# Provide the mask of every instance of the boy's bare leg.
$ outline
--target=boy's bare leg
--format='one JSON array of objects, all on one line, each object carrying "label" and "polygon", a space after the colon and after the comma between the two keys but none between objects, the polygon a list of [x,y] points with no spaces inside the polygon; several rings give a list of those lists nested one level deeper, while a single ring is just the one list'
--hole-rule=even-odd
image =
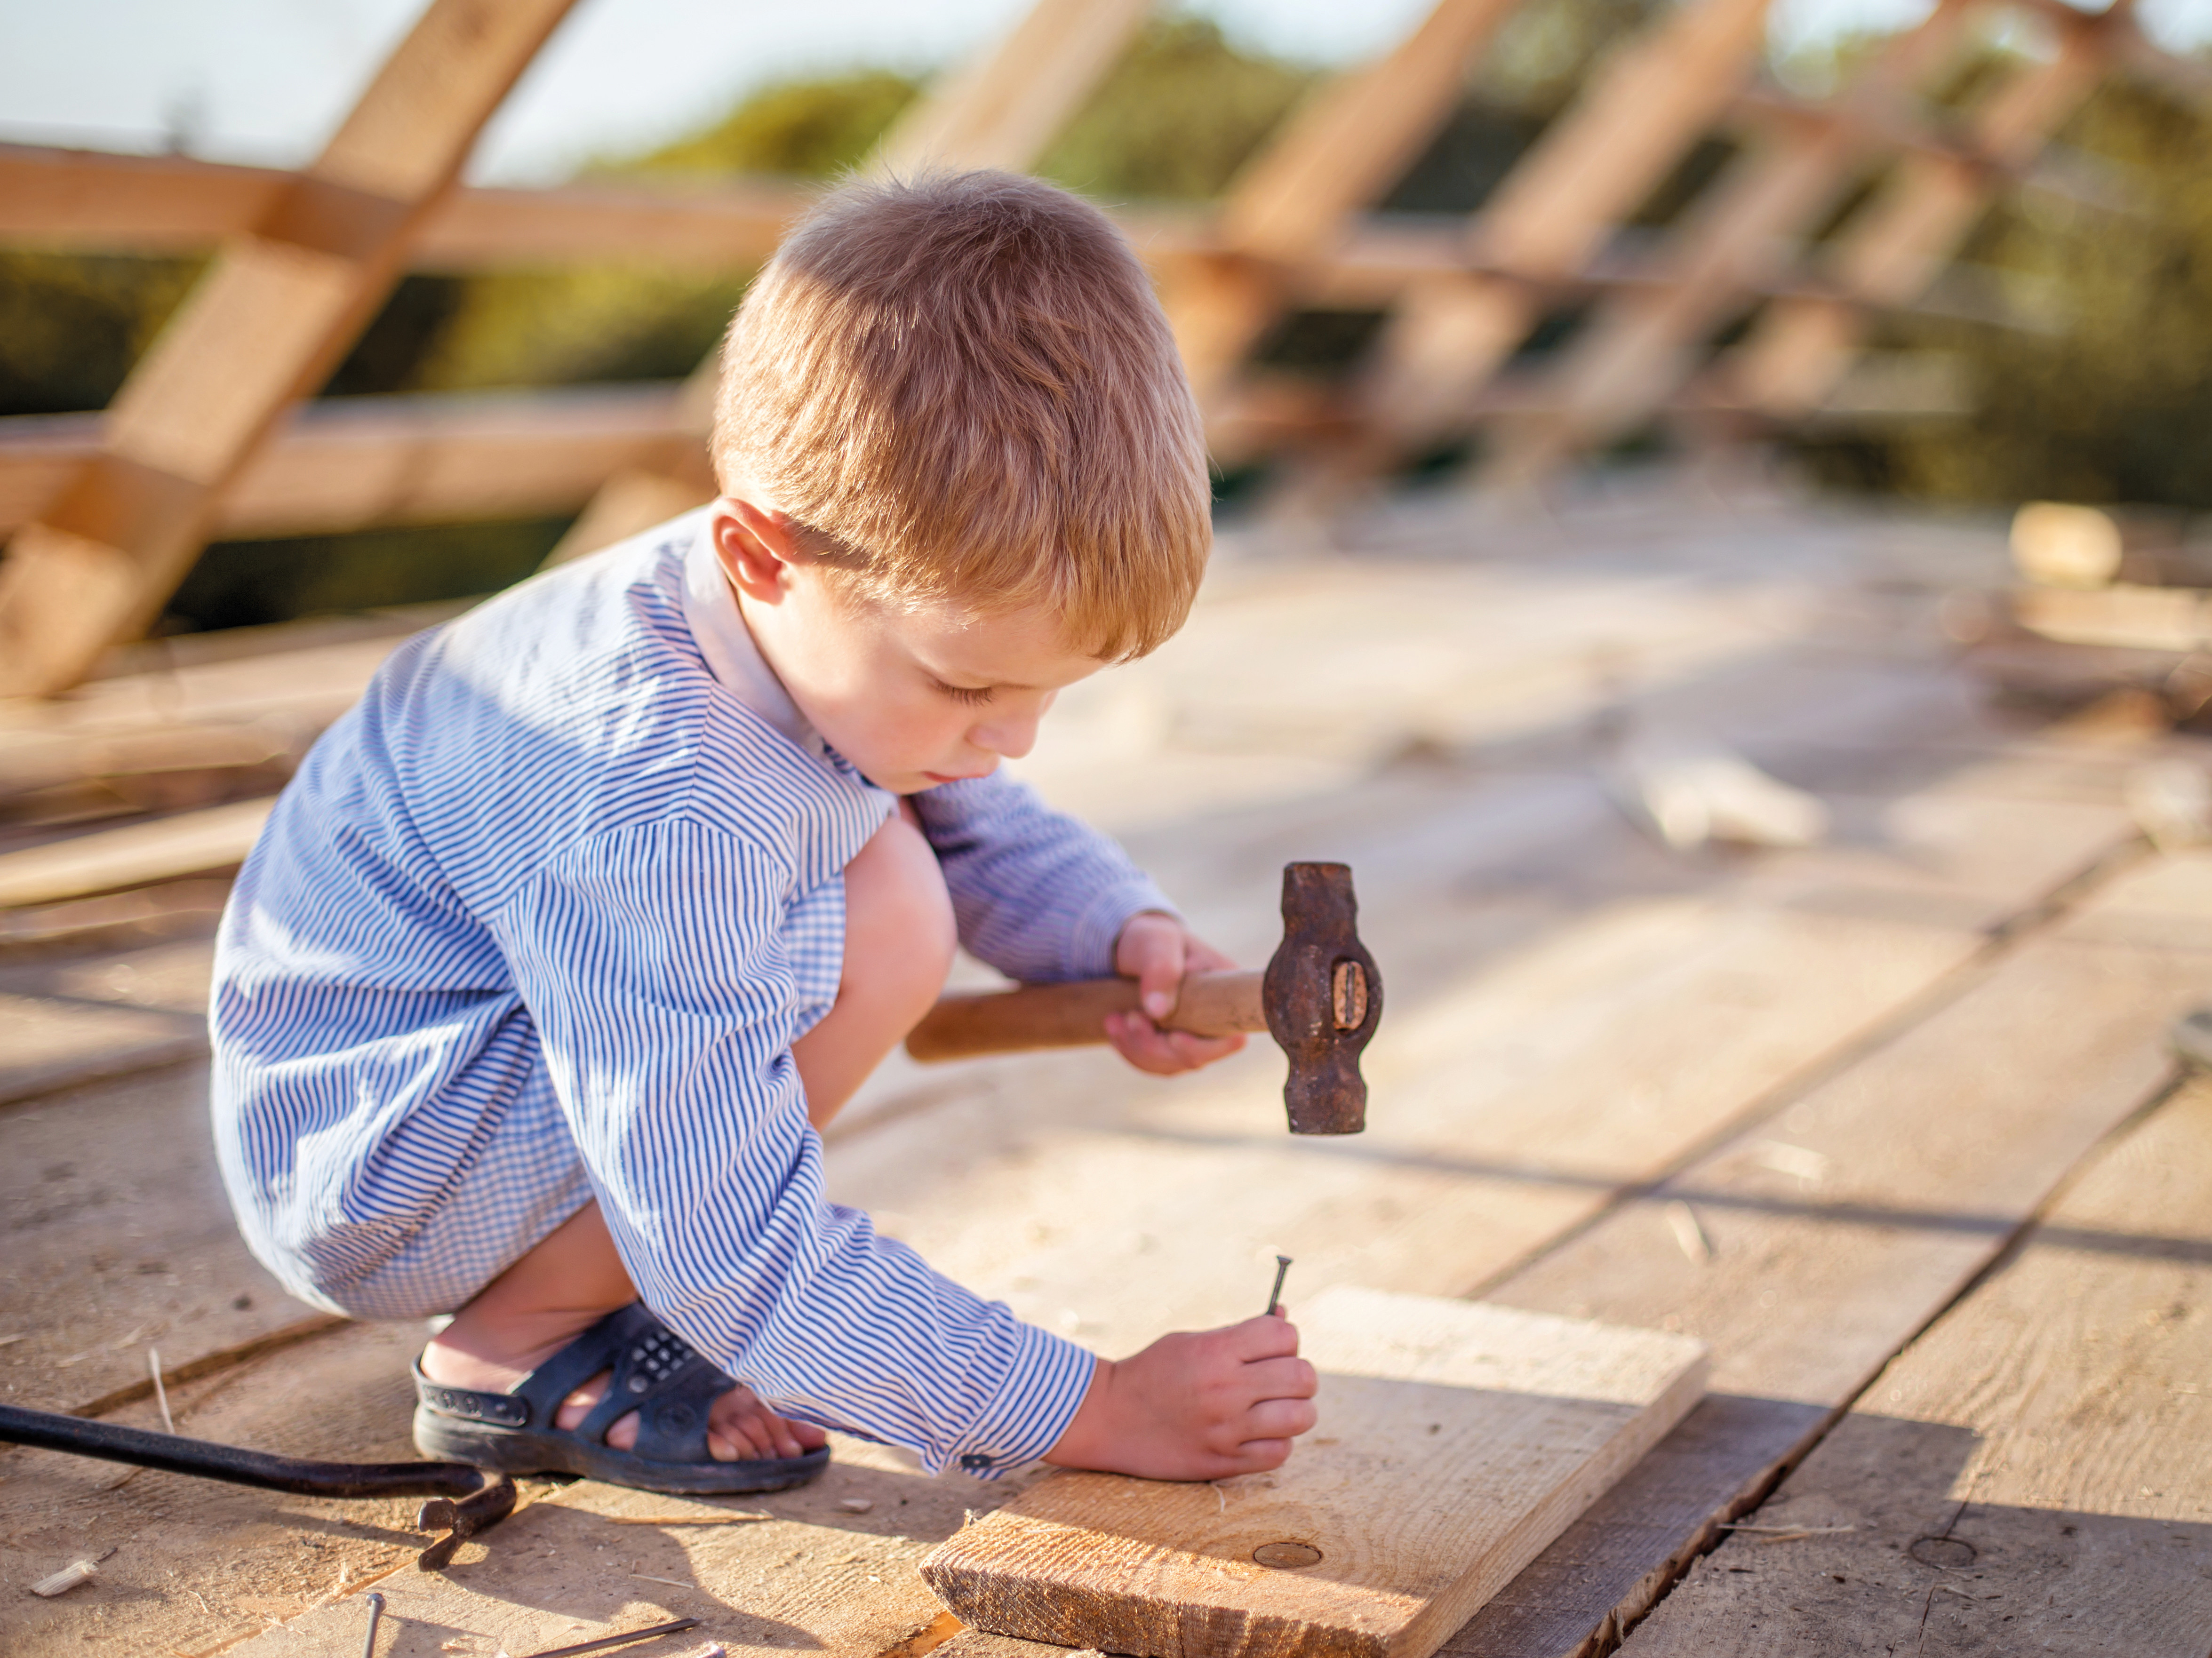
[{"label": "boy's bare leg", "polygon": [[[839,994],[830,1012],[793,1048],[813,1122],[823,1126],[922,1016],[942,987],[955,943],[951,904],[934,856],[902,802],[901,815],[891,817],[847,867],[847,935]],[[596,1204],[588,1204],[474,1297],[425,1348],[422,1368],[433,1382],[485,1391],[509,1388],[603,1315],[638,1298]],[[819,1429],[778,1418],[741,1385],[716,1400],[709,1423],[709,1448],[717,1461],[795,1455],[824,1442]],[[604,1394],[611,1376],[603,1372],[563,1401],[557,1425],[574,1428]],[[606,1435],[611,1448],[628,1450],[635,1442],[636,1418],[619,1419]]]}]

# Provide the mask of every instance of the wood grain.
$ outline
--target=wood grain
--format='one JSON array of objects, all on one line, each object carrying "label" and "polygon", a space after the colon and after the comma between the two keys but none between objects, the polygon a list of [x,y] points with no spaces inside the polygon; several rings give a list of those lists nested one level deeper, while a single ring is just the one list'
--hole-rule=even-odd
[{"label": "wood grain", "polygon": [[0,908],[41,904],[155,881],[235,867],[245,859],[275,803],[270,799],[239,802],[125,827],[88,834],[27,850],[0,853]]},{"label": "wood grain", "polygon": [[1891,1363],[1820,1446],[1733,1539],[1699,1565],[1626,1645],[1631,1658],[1782,1658],[1914,1652],[1993,1658],[2028,1652],[2203,1658],[2212,1625],[2212,1083],[2198,1081],[2103,1151],[2008,1263]]},{"label": "wood grain", "polygon": [[1303,1349],[1323,1373],[1319,1423],[1290,1464],[1273,1473],[1188,1485],[1063,1471],[961,1533],[923,1562],[923,1577],[963,1622],[1001,1634],[1158,1658],[1255,1658],[1289,1654],[1423,1658],[1680,1418],[1703,1390],[1704,1349],[1683,1339],[1517,1314],[1478,1305],[1341,1287],[1316,1298],[1304,1317]]},{"label": "wood grain", "polygon": [[[1672,1438],[1595,1506],[1444,1649],[1454,1658],[1556,1658],[1595,1653],[1645,1614],[1724,1522],[1748,1509],[1911,1338],[1996,1258],[2072,1166],[2161,1087],[2170,1073],[2162,1028],[2173,1013],[2212,993],[2212,953],[2150,950],[2096,939],[2109,917],[2141,914],[2146,887],[2169,905],[2192,893],[2206,902],[2197,925],[2212,924],[2212,882],[2180,883],[2154,861],[2097,893],[2073,918],[1995,966],[1972,990],[1785,1108],[1770,1127],[1745,1135],[1523,1271],[1492,1292],[1512,1305],[1604,1318],[1639,1315],[1706,1339],[1715,1351],[1714,1393]],[[1690,1204],[1715,1246],[1710,1260],[1691,1261],[1674,1242],[1663,1210],[1674,1200]],[[1775,1145],[1815,1157],[1818,1164],[1776,1155]]]}]

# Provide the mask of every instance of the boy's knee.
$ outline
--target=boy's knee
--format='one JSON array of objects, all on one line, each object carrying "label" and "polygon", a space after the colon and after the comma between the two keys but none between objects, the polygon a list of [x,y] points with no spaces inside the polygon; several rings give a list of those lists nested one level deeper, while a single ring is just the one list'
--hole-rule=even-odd
[{"label": "boy's knee", "polygon": [[934,852],[902,805],[846,867],[846,937],[842,976],[848,990],[863,982],[917,1004],[917,1012],[941,990],[957,945],[957,931],[951,898]]}]

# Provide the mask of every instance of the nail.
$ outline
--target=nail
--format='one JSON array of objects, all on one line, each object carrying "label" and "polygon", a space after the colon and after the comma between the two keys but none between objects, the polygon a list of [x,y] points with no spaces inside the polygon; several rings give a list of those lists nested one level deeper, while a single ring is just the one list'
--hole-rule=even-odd
[{"label": "nail", "polygon": [[1276,1258],[1278,1265],[1277,1273],[1266,1310],[1267,1315],[1280,1315],[1280,1296],[1289,1267],[1291,1264],[1291,1258],[1279,1254]]}]

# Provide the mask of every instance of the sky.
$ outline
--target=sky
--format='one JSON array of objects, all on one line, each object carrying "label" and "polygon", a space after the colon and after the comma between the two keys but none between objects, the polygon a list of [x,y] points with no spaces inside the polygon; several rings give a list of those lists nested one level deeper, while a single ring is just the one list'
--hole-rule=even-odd
[{"label": "sky", "polygon": [[[137,151],[178,146],[209,158],[291,166],[310,158],[423,5],[420,0],[0,0],[0,140]],[[1012,25],[1030,0],[581,0],[486,131],[469,170],[477,182],[551,183],[591,156],[638,151],[712,120],[751,88],[790,76],[870,64],[924,71],[974,52]],[[1188,10],[1215,19],[1237,44],[1317,65],[1346,64],[1380,52],[1412,27],[1430,0],[1192,0]],[[1924,14],[1930,0],[1777,0],[1771,33],[1779,48],[1815,44],[1841,33],[1899,27]],[[2170,48],[2212,44],[2212,0],[2140,0],[2144,26]]]}]

